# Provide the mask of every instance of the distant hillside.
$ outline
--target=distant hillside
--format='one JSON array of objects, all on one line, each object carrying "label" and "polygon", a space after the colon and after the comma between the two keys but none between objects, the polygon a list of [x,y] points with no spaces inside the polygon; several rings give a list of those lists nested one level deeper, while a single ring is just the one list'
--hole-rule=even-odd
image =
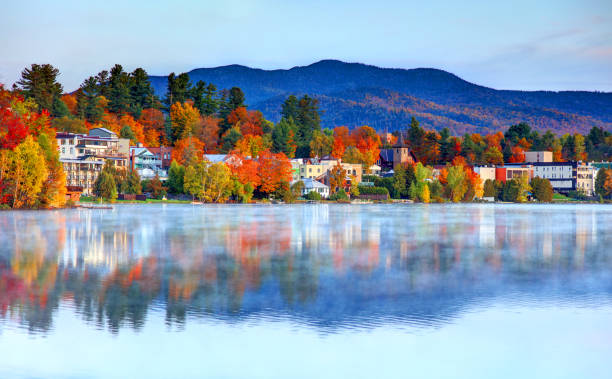
[{"label": "distant hillside", "polygon": [[[450,73],[435,69],[389,69],[355,63],[326,60],[302,67],[297,67],[287,70],[262,70],[237,65],[196,69],[188,72],[193,83],[199,80],[213,83],[219,88],[241,87],[245,93],[247,102],[252,109],[260,109],[269,120],[278,121],[280,105],[289,94],[308,94],[319,99],[323,113],[322,121],[325,127],[344,125],[352,127],[366,124],[381,130],[386,129],[390,131],[405,127],[411,116],[415,116],[425,126],[437,129],[448,127],[456,134],[468,132],[487,132],[502,129],[521,121],[527,121],[537,130],[551,129],[559,133],[580,131],[587,132],[593,125],[612,129],[612,93],[577,91],[552,92],[548,91],[519,91],[497,90],[470,83]],[[156,93],[161,96],[165,94],[167,77],[152,76],[151,81]]]}]

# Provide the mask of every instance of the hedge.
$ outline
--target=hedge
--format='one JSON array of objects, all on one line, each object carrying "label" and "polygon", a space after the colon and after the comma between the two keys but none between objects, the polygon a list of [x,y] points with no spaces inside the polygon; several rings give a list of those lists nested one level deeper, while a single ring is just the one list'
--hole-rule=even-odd
[{"label": "hedge", "polygon": [[389,192],[387,188],[383,187],[375,187],[363,186],[359,186],[359,191],[360,195],[389,195]]}]

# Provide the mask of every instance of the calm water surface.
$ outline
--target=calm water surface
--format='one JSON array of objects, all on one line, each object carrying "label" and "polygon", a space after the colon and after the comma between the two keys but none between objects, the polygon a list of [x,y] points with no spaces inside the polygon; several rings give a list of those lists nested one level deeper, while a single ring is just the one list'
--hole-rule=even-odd
[{"label": "calm water surface", "polygon": [[601,205],[327,205],[266,206],[116,205],[113,210],[73,210],[29,212],[0,212],[0,377],[81,378],[259,377],[264,378],[395,378],[416,377],[455,378],[612,378],[612,207]]}]

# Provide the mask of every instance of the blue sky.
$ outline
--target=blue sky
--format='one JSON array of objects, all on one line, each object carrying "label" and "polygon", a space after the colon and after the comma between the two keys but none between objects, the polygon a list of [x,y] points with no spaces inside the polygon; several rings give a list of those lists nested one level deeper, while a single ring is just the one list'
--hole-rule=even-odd
[{"label": "blue sky", "polygon": [[61,70],[60,80],[67,90],[73,90],[88,76],[119,62],[129,71],[139,66],[156,75],[235,63],[264,69],[287,68],[329,58],[398,68],[433,67],[450,71],[469,81],[499,89],[595,90],[612,91],[612,0],[470,1],[363,1],[359,0],[259,1],[224,0],[213,1],[114,1],[39,1],[7,1],[0,16],[0,82],[10,85],[18,78],[22,69],[32,63],[51,63]]}]

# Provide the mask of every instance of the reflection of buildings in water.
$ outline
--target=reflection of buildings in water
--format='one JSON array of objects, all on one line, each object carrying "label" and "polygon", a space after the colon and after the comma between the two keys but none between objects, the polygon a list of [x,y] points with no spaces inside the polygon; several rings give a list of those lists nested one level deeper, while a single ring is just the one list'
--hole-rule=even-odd
[{"label": "reflection of buildings in water", "polygon": [[67,267],[93,267],[99,269],[112,270],[121,265],[127,264],[133,260],[151,253],[156,242],[160,241],[160,237],[155,229],[156,223],[153,219],[139,220],[135,218],[129,222],[107,224],[104,219],[109,216],[99,211],[85,210],[74,210],[72,215],[59,225],[66,237],[64,245],[60,252],[60,262]]},{"label": "reflection of buildings in water", "polygon": [[322,206],[309,206],[303,209],[299,222],[299,227],[295,228],[298,238],[295,245],[298,249],[298,253],[304,250],[311,252],[316,252],[329,249],[329,229],[330,225],[329,218],[329,209],[330,205],[325,204]]},{"label": "reflection of buildings in water", "polygon": [[593,210],[586,210],[580,209],[575,211],[575,246],[576,246],[574,258],[574,264],[578,267],[582,268],[584,264],[585,254],[585,250],[589,244],[596,244],[596,226],[597,222]]},{"label": "reflection of buildings in water", "polygon": [[542,241],[542,255],[544,260],[546,261],[550,261],[552,257],[552,249],[553,251],[552,242],[552,233],[550,228],[546,228],[540,236],[540,237]]},{"label": "reflection of buildings in water", "polygon": [[493,249],[495,246],[495,207],[483,206],[478,209],[476,213],[479,216],[474,220],[476,225],[478,225],[479,240],[479,244],[481,248],[489,249]]},{"label": "reflection of buildings in water", "polygon": [[[560,267],[578,271],[579,267],[594,267],[587,257],[598,251],[605,235],[595,236],[599,219],[586,211],[555,218],[550,211],[524,215],[504,208],[484,209],[469,206],[460,214],[452,208],[432,207],[427,216],[406,212],[403,219],[382,214],[364,214],[349,207],[334,210],[305,206],[264,212],[264,217],[254,217],[253,213],[243,217],[222,218],[213,210],[195,226],[192,219],[156,220],[148,216],[141,220],[119,215],[120,222],[89,211],[68,211],[63,218],[54,216],[41,223],[55,225],[53,231],[30,221],[20,223],[33,231],[34,241],[19,240],[18,245],[38,246],[35,254],[16,253],[11,255],[14,273],[30,285],[32,293],[59,292],[56,299],[65,299],[81,290],[100,291],[92,296],[93,308],[105,309],[100,318],[113,318],[111,325],[120,325],[117,319],[133,317],[141,322],[154,299],[162,297],[169,314],[185,316],[187,310],[204,308],[213,313],[293,309],[294,304],[305,310],[314,302],[313,311],[337,301],[352,306],[335,311],[338,318],[354,316],[362,307],[377,311],[376,301],[394,312],[403,312],[395,301],[384,301],[394,296],[409,305],[411,299],[421,298],[435,305],[440,292],[452,296],[458,291],[467,298],[481,296],[479,289],[474,290],[474,278],[478,277],[480,288],[486,287],[494,292],[506,285],[532,290],[525,278],[538,280],[555,279],[559,272],[549,268],[548,260],[552,259]],[[46,246],[61,246],[61,256],[52,256]],[[488,276],[491,267],[503,268],[506,275]],[[604,254],[602,269],[610,269],[610,261]],[[377,299],[368,304],[360,302],[367,296]],[[570,257],[581,257],[580,265],[574,264]],[[135,315],[126,304],[137,304]],[[559,221],[570,226],[559,229]]]}]

